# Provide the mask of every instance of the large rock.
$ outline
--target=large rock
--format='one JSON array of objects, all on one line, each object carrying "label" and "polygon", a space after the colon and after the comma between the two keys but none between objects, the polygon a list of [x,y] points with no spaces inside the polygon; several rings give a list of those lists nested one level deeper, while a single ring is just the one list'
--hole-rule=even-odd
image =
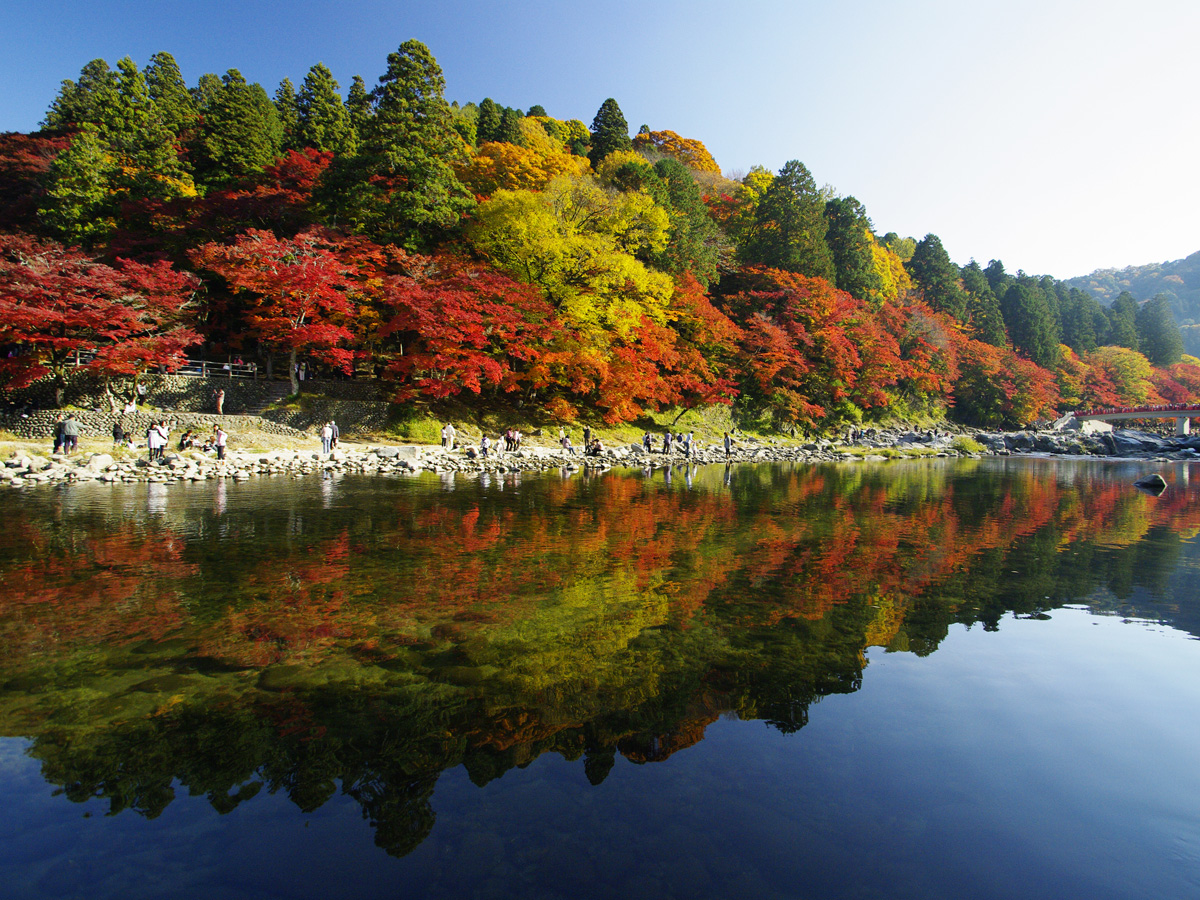
[{"label": "large rock", "polygon": [[1167,443],[1155,435],[1135,430],[1118,430],[1111,433],[1111,437],[1117,455],[1130,455],[1145,452],[1164,452],[1167,448]]},{"label": "large rock", "polygon": [[115,460],[110,454],[104,453],[94,454],[82,467],[91,472],[96,473],[106,470],[110,466],[114,464]]},{"label": "large rock", "polygon": [[1168,486],[1164,478],[1157,473],[1153,473],[1140,478],[1134,482],[1135,486],[1147,492],[1157,496],[1164,492]]}]

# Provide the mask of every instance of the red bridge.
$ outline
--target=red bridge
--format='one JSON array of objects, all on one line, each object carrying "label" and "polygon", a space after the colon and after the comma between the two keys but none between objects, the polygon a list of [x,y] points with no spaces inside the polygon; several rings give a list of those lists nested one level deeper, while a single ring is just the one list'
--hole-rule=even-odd
[{"label": "red bridge", "polygon": [[1075,418],[1081,421],[1089,420],[1120,421],[1135,419],[1164,418],[1173,418],[1176,422],[1176,434],[1185,435],[1190,433],[1191,420],[1200,416],[1200,405],[1169,405],[1167,406],[1146,406],[1142,407],[1101,409],[1074,413]]}]

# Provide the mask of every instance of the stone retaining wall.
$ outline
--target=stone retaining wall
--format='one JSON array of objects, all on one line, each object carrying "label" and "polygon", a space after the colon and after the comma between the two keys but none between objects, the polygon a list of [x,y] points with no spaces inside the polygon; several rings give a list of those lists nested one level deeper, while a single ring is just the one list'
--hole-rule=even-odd
[{"label": "stone retaining wall", "polygon": [[[130,414],[90,411],[75,412],[85,437],[111,437],[114,423],[119,421],[126,432],[138,443],[143,442],[150,424],[165,418],[172,429],[172,438],[177,439],[180,432],[190,428],[202,437],[212,432],[214,424],[220,423],[228,432],[233,433],[251,423],[255,430],[284,437],[310,439],[311,435],[283,423],[256,416],[219,416],[214,413],[195,413],[183,411],[153,412],[140,410]],[[39,410],[25,416],[0,415],[0,427],[25,440],[52,440],[58,411]]]},{"label": "stone retaining wall", "polygon": [[[218,374],[202,377],[178,375],[147,374],[140,379],[147,389],[146,402],[148,406],[168,410],[195,412],[215,412],[214,392],[225,390],[224,412],[237,415],[277,396],[288,381],[228,377]],[[301,392],[345,401],[386,402],[388,393],[376,382],[352,380],[310,380],[302,383]],[[64,405],[82,408],[105,409],[109,406],[103,379],[80,370],[79,374],[70,375],[64,395]],[[45,378],[25,388],[9,392],[6,398],[18,406],[30,405],[36,409],[53,409],[55,393],[53,380]],[[113,393],[119,399],[132,397],[133,378],[109,378]]]}]

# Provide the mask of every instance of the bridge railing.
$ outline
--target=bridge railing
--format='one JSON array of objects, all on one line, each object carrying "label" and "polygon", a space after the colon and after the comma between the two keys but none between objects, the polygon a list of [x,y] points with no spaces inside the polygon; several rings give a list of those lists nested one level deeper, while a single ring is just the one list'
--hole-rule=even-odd
[{"label": "bridge railing", "polygon": [[1175,404],[1169,405],[1117,408],[1106,408],[1075,412],[1076,417],[1087,417],[1117,415],[1131,415],[1144,414],[1157,417],[1167,417],[1177,413],[1200,412],[1200,404],[1189,405]]}]

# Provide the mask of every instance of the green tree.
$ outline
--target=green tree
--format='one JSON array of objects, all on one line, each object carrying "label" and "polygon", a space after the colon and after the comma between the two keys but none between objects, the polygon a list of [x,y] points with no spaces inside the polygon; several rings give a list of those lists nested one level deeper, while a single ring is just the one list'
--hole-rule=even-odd
[{"label": "green tree", "polygon": [[158,110],[158,115],[171,134],[177,139],[196,124],[197,112],[196,104],[187,87],[174,57],[170,53],[160,52],[152,56],[144,71],[148,91]]},{"label": "green tree", "polygon": [[961,271],[962,284],[967,296],[967,318],[976,339],[996,347],[1004,347],[1007,341],[1007,335],[999,302],[994,294],[983,270],[975,260],[971,260]]},{"label": "green tree", "polygon": [[104,59],[95,59],[86,64],[81,71],[78,82],[67,79],[62,82],[59,93],[51,105],[42,124],[48,128],[62,128],[89,123],[97,125],[101,124],[101,110],[115,107],[117,88],[117,77]]},{"label": "green tree", "polygon": [[544,107],[539,104],[531,107],[526,114],[527,117],[547,117],[547,113]]},{"label": "green tree", "polygon": [[106,237],[114,225],[111,214],[112,198],[109,186],[112,179],[119,170],[119,163],[108,150],[95,125],[85,124],[72,139],[69,147],[58,155],[50,165],[46,180],[46,190],[39,206],[39,220],[44,229],[64,243],[89,246]]},{"label": "green tree", "polygon": [[1110,327],[1110,344],[1134,350],[1139,350],[1139,342],[1136,324],[1136,318],[1138,310],[1138,303],[1131,293],[1123,291],[1112,304],[1108,312]]},{"label": "green tree", "polygon": [[719,264],[729,255],[729,248],[719,228],[709,215],[700,187],[687,167],[674,159],[666,158],[657,162],[651,171],[652,179],[648,191],[667,213],[670,224],[667,246],[649,260],[660,269],[678,275],[689,272],[705,287],[717,277]]},{"label": "green tree", "polygon": [[1166,294],[1160,293],[1140,307],[1136,315],[1135,323],[1139,337],[1141,351],[1155,366],[1162,367],[1173,365],[1181,360],[1183,349],[1182,335],[1171,308],[1170,299]]},{"label": "green tree", "polygon": [[237,69],[231,69],[221,78],[219,87],[201,77],[200,111],[204,121],[194,144],[195,163],[197,178],[206,185],[221,185],[237,180],[260,170],[274,160],[282,145],[282,126],[274,104],[261,85],[248,83]]},{"label": "green tree", "polygon": [[339,85],[328,68],[321,62],[311,68],[305,78],[297,97],[298,119],[298,133],[300,145],[338,154],[346,154],[356,152],[357,139],[349,113],[339,93]]},{"label": "green tree", "polygon": [[999,299],[1003,298],[1013,278],[1006,273],[1004,265],[1000,260],[992,259],[984,270],[985,275],[994,295]]},{"label": "green tree", "polygon": [[500,130],[502,111],[498,104],[489,97],[479,103],[479,111],[477,125],[477,142],[481,144],[498,140],[497,136]]},{"label": "green tree", "polygon": [[773,267],[834,281],[834,261],[826,241],[827,226],[824,214],[824,202],[808,169],[800,161],[792,160],[787,163],[771,181],[758,201],[754,211],[754,217],[744,236],[741,253],[744,262]]},{"label": "green tree", "polygon": [[287,150],[298,149],[305,146],[298,134],[299,126],[299,109],[297,95],[293,84],[290,79],[285,77],[281,82],[275,94],[274,102],[279,118],[283,137],[280,149]]},{"label": "green tree", "polygon": [[501,115],[499,127],[493,140],[519,146],[523,146],[525,142],[522,136],[520,122],[523,117],[519,110],[505,107]]},{"label": "green tree", "polygon": [[346,106],[350,122],[355,134],[356,145],[361,144],[362,139],[366,132],[367,124],[373,116],[373,107],[370,95],[361,76],[355,75],[347,95]]},{"label": "green tree", "polygon": [[358,155],[338,159],[325,184],[321,202],[339,221],[360,232],[414,249],[428,244],[458,224],[461,215],[475,204],[472,196],[456,178],[452,164],[465,158],[468,149],[454,127],[450,107],[444,97],[444,76],[426,45],[410,39],[388,56],[388,68],[374,92],[374,115],[366,123]]},{"label": "green tree", "polygon": [[595,115],[590,132],[590,149],[588,156],[593,167],[597,168],[602,160],[612,152],[632,149],[632,143],[628,133],[628,125],[616,100],[608,97],[604,102]]},{"label": "green tree", "polygon": [[871,223],[862,204],[856,198],[852,197],[834,198],[825,204],[824,214],[827,225],[826,241],[832,255],[837,287],[860,299],[870,299],[876,296],[882,288],[880,277],[875,269],[871,243]]},{"label": "green tree", "polygon": [[1105,341],[1102,339],[1108,328],[1103,329],[1101,335],[1097,334],[1097,321],[1104,322],[1103,308],[1091,295],[1077,288],[1072,288],[1067,291],[1066,298],[1060,301],[1060,309],[1062,321],[1062,342],[1080,355],[1092,352]]},{"label": "green tree", "polygon": [[1006,290],[1001,306],[1008,333],[1015,348],[1039,366],[1049,369],[1057,363],[1059,338],[1055,321],[1049,304],[1041,287],[1036,280],[1028,278],[1018,278]]},{"label": "green tree", "polygon": [[951,261],[938,236],[930,232],[917,244],[912,257],[906,265],[906,269],[923,294],[926,302],[935,310],[946,313],[959,321],[965,321],[967,313],[967,296],[959,282],[960,271]]}]

